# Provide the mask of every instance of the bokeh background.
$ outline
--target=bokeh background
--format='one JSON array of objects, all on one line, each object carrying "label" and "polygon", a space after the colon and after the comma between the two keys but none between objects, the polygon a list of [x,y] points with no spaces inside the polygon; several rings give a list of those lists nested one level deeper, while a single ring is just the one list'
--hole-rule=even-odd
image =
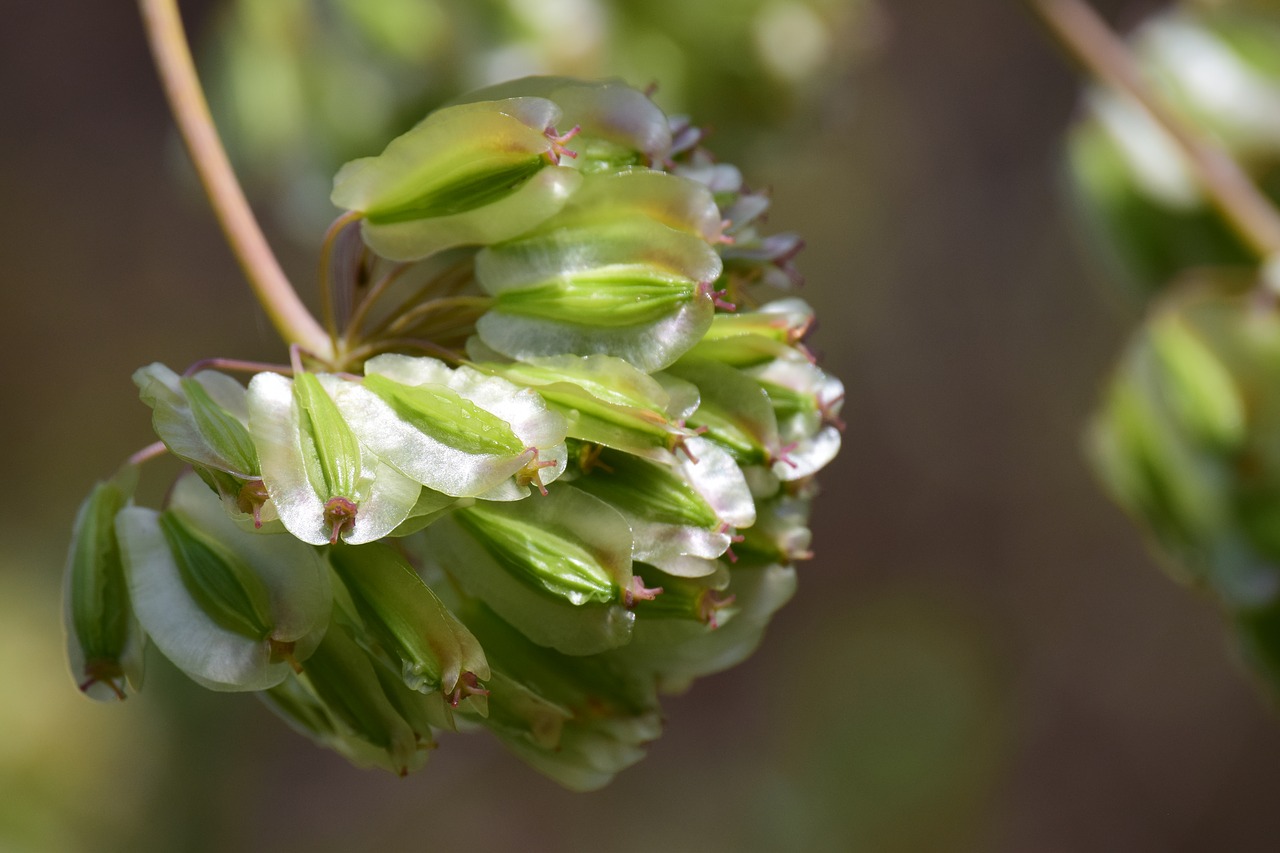
[{"label": "bokeh background", "polygon": [[[129,373],[154,359],[181,366],[213,354],[278,360],[279,348],[220,239],[176,142],[131,3],[12,0],[0,31],[0,262],[4,292],[0,505],[0,851],[15,851],[782,850],[925,851],[1274,851],[1280,838],[1280,723],[1237,665],[1211,605],[1166,580],[1128,522],[1103,497],[1082,462],[1081,431],[1138,311],[1094,263],[1062,199],[1061,147],[1079,86],[1019,3],[927,0],[609,4],[593,32],[559,24],[582,3],[475,2],[469,38],[496,38],[506,52],[458,57],[460,39],[443,39],[432,85],[442,90],[541,62],[624,72],[639,86],[657,80],[660,106],[711,113],[714,147],[774,194],[773,227],[802,232],[810,245],[800,260],[822,325],[812,342],[847,386],[845,450],[823,476],[814,522],[818,558],[802,567],[800,589],[751,661],[666,702],[667,730],[644,761],[597,794],[571,795],[536,775],[483,736],[447,739],[424,772],[405,780],[355,768],[295,735],[250,697],[208,694],[153,657],[146,692],[120,706],[95,706],[78,696],[63,664],[58,589],[70,521],[84,493],[149,438],[149,411],[137,402]],[[320,233],[301,226],[309,209],[294,176],[248,164],[254,196],[296,282],[310,282]],[[216,76],[227,7],[191,0],[183,11]],[[1101,5],[1118,22],[1132,21],[1154,4],[1119,0]]]}]

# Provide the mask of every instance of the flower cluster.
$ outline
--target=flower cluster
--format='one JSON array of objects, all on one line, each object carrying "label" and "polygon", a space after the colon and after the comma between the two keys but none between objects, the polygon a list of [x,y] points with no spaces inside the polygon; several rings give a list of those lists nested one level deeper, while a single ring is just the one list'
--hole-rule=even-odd
[{"label": "flower cluster", "polygon": [[[487,728],[534,767],[572,788],[595,788],[636,760],[659,731],[657,695],[739,662],[754,649],[770,617],[794,592],[794,563],[808,556],[813,476],[839,451],[842,386],[817,366],[802,341],[814,321],[810,307],[794,296],[760,304],[758,285],[794,286],[798,238],[759,232],[768,197],[746,189],[737,170],[710,159],[698,131],[623,84],[534,78],[486,90],[431,114],[377,156],[351,162],[337,174],[332,200],[344,210],[327,246],[334,354],[294,352],[291,366],[271,368],[214,360],[181,374],[155,363],[134,375],[164,449],[189,465],[159,510],[132,505],[136,464],[94,489],[78,518],[65,587],[73,674],[90,697],[121,697],[141,684],[142,650],[149,642],[190,677],[213,690],[255,692],[295,728],[357,762],[405,773],[422,765],[438,732]],[[398,287],[412,292],[394,309],[379,311],[375,303]],[[240,366],[254,374],[246,386],[217,369]]]}]

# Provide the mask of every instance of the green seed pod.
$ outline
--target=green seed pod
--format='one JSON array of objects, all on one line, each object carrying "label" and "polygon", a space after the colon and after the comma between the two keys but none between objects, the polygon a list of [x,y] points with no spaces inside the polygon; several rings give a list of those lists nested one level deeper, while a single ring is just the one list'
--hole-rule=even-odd
[{"label": "green seed pod", "polygon": [[743,540],[733,546],[735,554],[741,559],[755,563],[771,562],[786,565],[813,558],[811,549],[812,534],[808,526],[812,494],[791,495],[784,491],[779,491],[770,497],[756,500],[758,513],[756,524],[743,531]]},{"label": "green seed pod", "polygon": [[726,553],[733,540],[733,529],[754,524],[755,508],[743,474],[729,454],[704,438],[691,438],[683,444],[683,452],[652,461],[616,451],[604,451],[593,457],[590,473],[575,480],[576,487],[608,503],[625,518],[633,533],[632,558],[658,566],[675,576],[696,577],[711,574],[717,568],[713,560]]},{"label": "green seed pod", "polygon": [[304,734],[337,751],[358,765],[381,767],[402,776],[420,768],[426,763],[433,740],[422,738],[397,710],[384,691],[373,661],[356,640],[351,627],[341,619],[334,619],[324,637],[309,659],[305,671],[275,687],[263,696],[267,704]]},{"label": "green seed pod", "polygon": [[703,577],[692,579],[670,575],[654,567],[641,565],[637,573],[643,572],[643,586],[661,590],[661,594],[638,601],[636,605],[637,623],[665,619],[691,621],[717,630],[738,614],[734,604],[735,596],[724,591],[730,580],[729,570],[725,570]]},{"label": "green seed pod", "polygon": [[814,322],[813,309],[801,299],[785,299],[769,303],[757,310],[717,314],[703,339],[689,353],[690,357],[703,358],[741,369],[759,366],[777,359],[786,360],[813,361],[802,342]]},{"label": "green seed pod", "polygon": [[490,673],[483,650],[475,639],[395,550],[384,544],[374,543],[360,547],[338,546],[330,552],[330,561],[348,591],[366,627],[383,648],[402,663],[404,680],[408,686],[423,693],[438,692],[449,695],[459,690],[459,681],[488,681]]},{"label": "green seed pod", "polygon": [[459,615],[490,650],[495,671],[490,704],[490,719],[482,723],[535,769],[576,790],[595,789],[643,755],[642,744],[659,736],[661,725],[653,680],[645,674],[632,671],[609,655],[571,656],[534,644],[477,600],[464,601],[458,608]]},{"label": "green seed pod", "polygon": [[559,485],[545,497],[510,503],[481,503],[452,513],[425,530],[429,558],[455,579],[469,594],[480,598],[535,643],[556,648],[568,654],[591,654],[627,642],[633,617],[623,604],[631,584],[631,532],[625,520],[605,503],[566,485]]},{"label": "green seed pod", "polygon": [[720,602],[731,601],[732,608],[718,611],[716,620],[649,618],[639,615],[632,641],[628,646],[609,653],[637,670],[652,673],[663,692],[682,692],[694,679],[732,667],[750,655],[756,648],[771,617],[794,593],[796,580],[794,568],[769,563],[753,564],[741,559],[730,571],[731,578],[728,587],[715,595]]},{"label": "green seed pod", "polygon": [[133,379],[140,390],[141,399],[153,409],[153,429],[174,456],[191,464],[210,487],[217,491],[232,514],[252,516],[256,527],[275,519],[275,512],[262,483],[260,463],[249,430],[245,388],[229,376],[212,371],[201,371],[190,377],[181,377],[162,364],[156,363],[135,371]]},{"label": "green seed pod", "polygon": [[117,515],[130,501],[137,482],[137,467],[127,465],[111,480],[98,483],[81,505],[76,517],[64,578],[64,620],[70,669],[81,691],[93,700],[125,699],[127,682],[136,691],[142,685],[145,636],[137,622],[130,602],[125,572],[114,524]]},{"label": "green seed pod", "polygon": [[688,420],[690,426],[705,429],[706,436],[729,452],[738,463],[744,465],[768,464],[782,477],[781,468],[786,467],[784,447],[778,433],[777,420],[768,396],[758,383],[741,372],[725,365],[703,359],[687,358],[669,368],[668,372],[698,386],[702,402]]},{"label": "green seed pod", "polygon": [[674,230],[696,236],[713,246],[723,240],[723,222],[714,198],[707,187],[695,181],[662,171],[642,168],[629,168],[619,172],[588,176],[560,213],[543,227],[566,228],[597,225],[612,220],[624,220],[641,214]]},{"label": "green seed pod", "polygon": [[532,363],[478,363],[475,368],[501,376],[519,385],[535,389],[548,406],[561,414],[567,423],[567,435],[574,439],[621,450],[648,458],[661,457],[696,433],[676,424],[683,416],[683,400],[675,400],[661,383],[621,359],[603,355],[583,356],[564,355],[536,360]]},{"label": "green seed pod", "polygon": [[328,572],[316,551],[289,536],[255,534],[240,529],[223,511],[218,501],[195,477],[187,475],[174,486],[170,508],[162,513],[134,506],[118,513],[116,524],[132,600],[140,623],[161,653],[193,679],[210,689],[228,691],[261,690],[279,683],[291,669],[307,659],[326,629],[332,600]]},{"label": "green seed pod", "polygon": [[773,409],[778,426],[780,453],[772,466],[773,473],[784,481],[793,481],[812,476],[834,459],[842,445],[840,435],[845,423],[839,418],[845,394],[843,384],[808,361],[783,358],[744,370],[744,374],[755,380],[765,392]]},{"label": "green seed pod", "polygon": [[343,383],[334,387],[339,406],[362,440],[378,457],[426,488],[449,496],[516,501],[554,481],[565,468],[565,419],[548,408],[536,392],[465,366],[454,371],[435,359],[384,354],[366,362],[364,383]]},{"label": "green seed pod", "polygon": [[482,250],[476,257],[476,280],[495,297],[494,306],[477,321],[477,332],[486,345],[506,356],[522,360],[571,353],[580,355],[603,354],[625,359],[646,373],[664,368],[691,347],[705,334],[715,310],[710,285],[722,272],[719,257],[701,236],[672,228],[638,211],[626,216],[611,213],[600,221],[557,227],[555,219],[531,235]]},{"label": "green seed pod", "polygon": [[380,459],[357,439],[331,395],[341,395],[347,382],[333,376],[302,373],[293,382],[276,373],[256,374],[248,388],[249,427],[261,459],[264,483],[285,528],[297,538],[314,545],[344,541],[350,544],[363,544],[387,536],[408,518],[418,500],[422,487]]},{"label": "green seed pod", "polygon": [[514,98],[448,107],[431,114],[411,130],[390,143],[380,156],[348,162],[336,176],[332,200],[337,206],[363,214],[362,231],[365,242],[377,253],[392,260],[412,261],[458,245],[485,245],[514,237],[556,213],[578,186],[582,176],[573,169],[556,165],[563,150],[552,126],[560,115],[555,103],[539,98]]}]

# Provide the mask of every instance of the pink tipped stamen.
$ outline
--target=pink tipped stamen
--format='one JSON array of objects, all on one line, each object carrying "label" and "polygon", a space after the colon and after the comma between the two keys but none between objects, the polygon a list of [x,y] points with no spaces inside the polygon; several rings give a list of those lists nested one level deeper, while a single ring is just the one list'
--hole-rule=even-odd
[{"label": "pink tipped stamen", "polygon": [[671,439],[670,448],[672,452],[683,452],[693,464],[698,464],[699,460],[690,450],[687,445],[687,438],[699,436],[707,432],[708,428],[705,424],[691,429],[685,426],[685,420],[681,419],[674,425],[681,430],[688,430],[692,435],[674,434]]},{"label": "pink tipped stamen", "polygon": [[728,534],[730,539],[731,545],[727,547],[724,554],[729,561],[736,564],[738,557],[732,548],[732,544],[737,544],[745,541],[746,535],[731,533],[735,529],[726,522],[722,522],[718,530],[720,534]]},{"label": "pink tipped stamen", "polygon": [[623,592],[623,603],[626,608],[633,609],[638,601],[651,601],[664,592],[663,587],[646,588],[643,578],[638,575],[633,575],[630,584]]},{"label": "pink tipped stamen", "polygon": [[729,312],[736,312],[737,306],[733,303],[726,300],[725,298],[728,294],[728,289],[715,289],[712,282],[700,282],[699,287],[699,295],[705,294],[710,296],[716,308]]},{"label": "pink tipped stamen", "polygon": [[717,242],[723,245],[736,245],[736,240],[731,234],[727,233],[734,223],[729,219],[723,219],[721,223],[721,233]]},{"label": "pink tipped stamen", "polygon": [[449,702],[451,706],[456,708],[464,698],[475,695],[490,696],[490,690],[481,687],[477,678],[474,673],[467,671],[461,675],[453,693],[449,697]]},{"label": "pink tipped stamen", "polygon": [[798,469],[799,465],[788,456],[798,448],[798,442],[792,442],[780,447],[776,452],[772,454],[772,462],[781,462],[787,465],[793,469]]},{"label": "pink tipped stamen", "polygon": [[530,446],[525,449],[522,455],[532,453],[532,459],[523,466],[517,474],[517,482],[521,485],[535,485],[543,497],[548,496],[548,492],[539,475],[542,469],[556,466],[555,460],[539,461],[539,451],[536,447]]},{"label": "pink tipped stamen", "polygon": [[699,619],[708,625],[713,630],[719,627],[717,612],[732,604],[736,599],[736,595],[723,593],[715,590],[708,590],[700,595],[697,605],[697,611]]},{"label": "pink tipped stamen", "polygon": [[551,143],[550,149],[543,155],[554,165],[559,165],[562,158],[566,156],[572,159],[578,158],[578,153],[565,147],[565,143],[571,140],[581,132],[580,126],[576,125],[571,129],[560,136],[554,128],[549,128],[545,133]]}]

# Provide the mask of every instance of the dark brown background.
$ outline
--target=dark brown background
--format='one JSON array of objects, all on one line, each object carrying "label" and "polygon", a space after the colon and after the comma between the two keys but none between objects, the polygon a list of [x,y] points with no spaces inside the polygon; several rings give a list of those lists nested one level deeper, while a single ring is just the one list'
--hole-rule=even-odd
[{"label": "dark brown background", "polygon": [[[1061,132],[1071,113],[1075,79],[1017,3],[892,0],[884,54],[829,93],[819,114],[796,121],[781,145],[748,145],[743,170],[775,187],[775,225],[807,236],[803,265],[822,324],[814,342],[848,386],[846,449],[826,473],[814,523],[818,559],[803,567],[800,590],[752,661],[667,703],[668,730],[646,760],[599,794],[569,795],[524,768],[482,736],[448,739],[425,771],[406,781],[355,769],[289,732],[251,698],[206,694],[156,661],[148,690],[122,707],[91,707],[76,695],[60,663],[57,586],[68,528],[81,495],[149,437],[148,416],[129,383],[131,370],[154,359],[181,366],[208,355],[279,358],[278,348],[188,180],[130,3],[16,0],[0,29],[0,254],[4,278],[0,525],[0,848],[22,850],[591,850],[1144,851],[1275,850],[1280,833],[1280,726],[1235,666],[1212,607],[1162,577],[1125,519],[1102,498],[1081,461],[1080,436],[1101,382],[1137,315],[1087,263],[1059,197]],[[310,281],[312,245],[285,258],[297,281]],[[1109,11],[1132,21],[1142,5],[1111,2]],[[184,4],[197,30],[210,4]]]}]

